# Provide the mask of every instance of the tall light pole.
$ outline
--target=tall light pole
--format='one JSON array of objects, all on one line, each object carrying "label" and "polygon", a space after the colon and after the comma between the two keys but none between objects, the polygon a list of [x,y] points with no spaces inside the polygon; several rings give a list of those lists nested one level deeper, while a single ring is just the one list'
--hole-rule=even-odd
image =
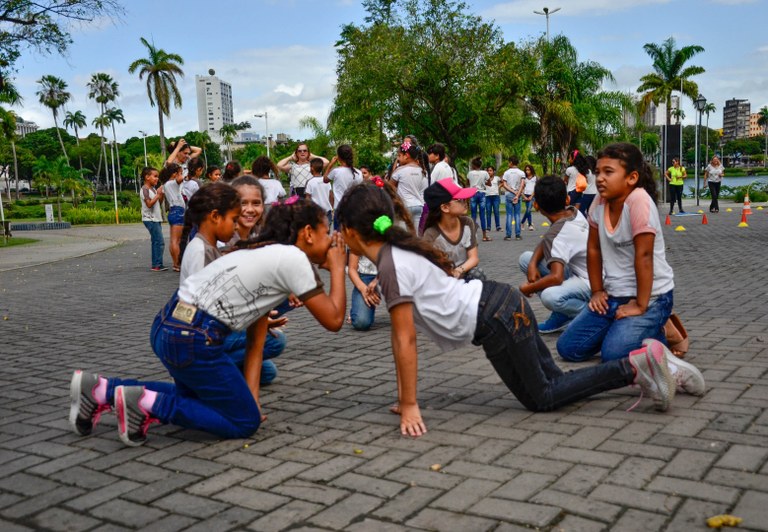
[{"label": "tall light pole", "polygon": [[139,130],[139,133],[142,134],[143,138],[144,157],[145,167],[148,167],[148,160],[147,153],[146,140],[147,134],[144,130]]},{"label": "tall light pole", "polygon": [[561,10],[560,6],[550,11],[548,7],[544,7],[542,11],[532,11],[536,14],[546,16],[546,37],[548,43],[550,39],[549,24],[549,16]]},{"label": "tall light pole", "polygon": [[699,206],[699,163],[698,159],[699,147],[699,142],[698,140],[702,114],[707,104],[707,99],[702,95],[700,93],[694,101],[694,105],[698,115],[698,120],[695,132],[695,189],[696,205]]},{"label": "tall light pole", "polygon": [[267,151],[267,157],[270,158],[270,141],[268,123],[268,112],[266,111],[263,113],[255,114],[254,117],[259,118],[265,118],[266,143]]}]

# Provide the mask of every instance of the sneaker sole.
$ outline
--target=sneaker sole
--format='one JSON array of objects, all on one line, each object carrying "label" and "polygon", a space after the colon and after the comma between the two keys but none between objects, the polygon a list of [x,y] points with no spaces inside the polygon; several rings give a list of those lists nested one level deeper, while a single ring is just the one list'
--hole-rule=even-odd
[{"label": "sneaker sole", "polygon": [[[666,346],[664,346],[667,363],[671,363],[679,367],[684,368],[689,372],[697,377],[697,380],[700,380],[702,384],[700,390],[697,389],[692,391],[683,387],[679,386],[677,390],[679,392],[701,397],[705,395],[706,391],[706,387],[705,380],[701,371],[692,364],[672,354]],[[643,345],[647,345],[648,340],[647,339],[643,341]]]},{"label": "sneaker sole", "polygon": [[125,406],[125,403],[123,386],[119,386],[115,388],[115,406],[118,428],[118,434],[121,441],[127,446],[136,447],[143,445],[144,442],[135,442],[130,440],[127,433],[128,420],[127,419],[127,410]]},{"label": "sneaker sole", "polygon": [[663,352],[662,363],[657,362],[655,358],[647,353],[643,356],[650,357],[649,367],[651,367],[654,373],[660,373],[664,378],[664,382],[659,384],[660,391],[659,395],[660,403],[654,402],[654,406],[657,411],[666,412],[670,407],[676,391],[676,385],[669,369],[668,364],[668,360],[665,352]]},{"label": "sneaker sole", "polygon": [[70,385],[70,404],[69,425],[75,433],[81,436],[87,436],[89,433],[83,434],[78,428],[76,423],[78,414],[80,410],[81,402],[80,392],[82,380],[82,371],[76,370],[73,374]]}]

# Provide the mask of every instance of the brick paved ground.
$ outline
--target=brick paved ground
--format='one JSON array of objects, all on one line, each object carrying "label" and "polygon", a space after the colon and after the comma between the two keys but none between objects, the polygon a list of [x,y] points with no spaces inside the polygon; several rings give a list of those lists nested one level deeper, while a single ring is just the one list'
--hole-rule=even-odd
[{"label": "brick paved ground", "polygon": [[[676,273],[676,307],[693,339],[689,358],[704,370],[710,388],[705,397],[678,396],[668,414],[655,413],[647,399],[631,413],[625,412],[638,393],[630,389],[605,394],[550,414],[529,414],[507,391],[477,348],[439,354],[432,343],[420,336],[420,399],[430,433],[418,440],[400,437],[388,408],[396,396],[387,314],[379,313],[374,331],[326,333],[302,309],[291,314],[289,349],[278,361],[280,376],[262,395],[270,419],[251,440],[219,441],[205,434],[155,425],[145,447],[127,449],[117,439],[114,417],[108,415],[91,437],[80,438],[67,431],[68,381],[75,367],[146,379],[165,379],[165,372],[150,350],[147,339],[151,318],[173,290],[176,275],[148,272],[148,241],[131,241],[94,255],[0,273],[0,360],[0,529],[103,530],[389,530],[502,531],[532,528],[559,530],[702,530],[706,516],[727,512],[744,518],[744,529],[768,531],[768,310],[768,210],[754,212],[748,229],[737,228],[739,213],[722,213],[703,226],[694,218],[675,219],[688,228],[684,234],[665,227],[669,259]],[[540,227],[521,242],[502,242],[501,233],[480,248],[483,265],[492,278],[518,284],[517,255],[537,243]],[[538,317],[545,316],[539,303],[534,302]]]}]

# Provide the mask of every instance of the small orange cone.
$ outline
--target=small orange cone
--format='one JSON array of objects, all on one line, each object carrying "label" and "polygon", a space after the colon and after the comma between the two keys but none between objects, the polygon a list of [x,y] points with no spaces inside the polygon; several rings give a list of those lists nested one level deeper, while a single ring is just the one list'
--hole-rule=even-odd
[{"label": "small orange cone", "polygon": [[743,206],[743,214],[750,215],[752,214],[751,207],[750,199],[748,194],[745,194]]},{"label": "small orange cone", "polygon": [[665,225],[672,225],[670,215],[667,215],[665,221]]},{"label": "small orange cone", "polygon": [[741,221],[738,226],[739,227],[748,227],[748,225],[746,215],[747,217],[746,212],[742,212],[742,216]]},{"label": "small orange cone", "polygon": [[708,220],[706,214],[703,214],[702,221],[702,225],[708,225]]}]

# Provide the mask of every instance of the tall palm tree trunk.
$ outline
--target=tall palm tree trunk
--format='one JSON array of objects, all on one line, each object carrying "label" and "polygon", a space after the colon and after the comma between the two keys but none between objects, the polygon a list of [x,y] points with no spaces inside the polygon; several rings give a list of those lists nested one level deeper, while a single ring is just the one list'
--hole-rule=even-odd
[{"label": "tall palm tree trunk", "polygon": [[65,147],[63,141],[58,124],[56,115],[54,113],[54,121],[58,139],[64,155],[68,165],[69,165],[69,158]]},{"label": "tall palm tree trunk", "polygon": [[159,104],[158,106],[159,131],[161,149],[161,153],[163,161],[167,160],[166,159],[166,145],[164,133],[163,113]]},{"label": "tall palm tree trunk", "polygon": [[112,123],[113,138],[116,151],[117,167],[117,174],[119,182],[118,188],[122,193],[122,183],[121,168],[119,150],[119,146],[116,139],[116,133],[114,125],[114,120]]},{"label": "tall palm tree trunk", "polygon": [[11,144],[13,156],[14,166],[14,170],[16,186],[16,193],[15,191],[16,200],[19,200],[20,197],[19,182],[18,164],[15,143],[15,141],[11,140]]}]

